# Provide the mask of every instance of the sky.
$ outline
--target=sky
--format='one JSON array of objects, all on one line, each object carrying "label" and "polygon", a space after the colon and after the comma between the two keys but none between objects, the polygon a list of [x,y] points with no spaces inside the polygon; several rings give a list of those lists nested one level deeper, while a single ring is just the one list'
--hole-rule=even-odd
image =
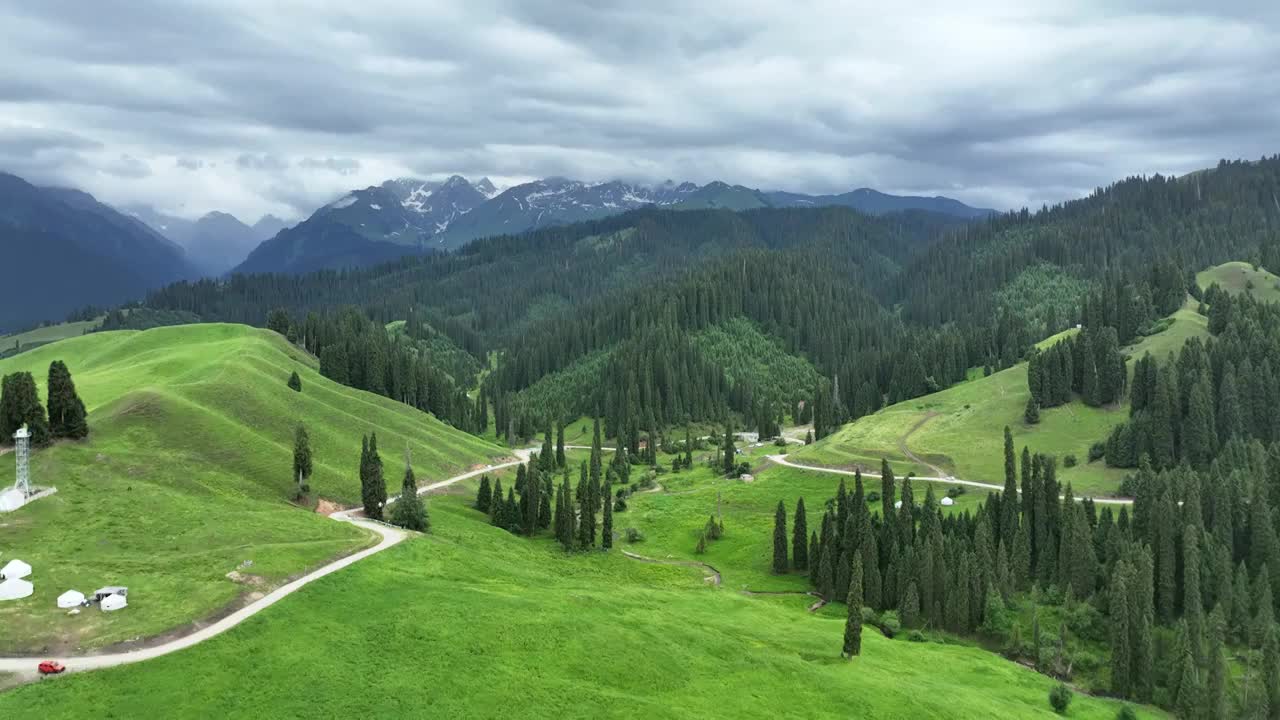
[{"label": "sky", "polygon": [[868,187],[895,193],[951,196],[974,205],[1008,209],[1065,201],[1128,175],[1182,174],[1229,158],[1253,159],[1280,152],[1280,6],[1271,0],[1051,0],[946,2],[601,0],[272,0],[0,0],[0,169],[38,183],[75,186],[117,205],[145,204],[186,218],[221,209],[250,223],[266,212],[296,220],[349,190],[396,177],[489,176],[501,185],[554,175],[590,180],[730,182],[752,187],[821,193]]}]

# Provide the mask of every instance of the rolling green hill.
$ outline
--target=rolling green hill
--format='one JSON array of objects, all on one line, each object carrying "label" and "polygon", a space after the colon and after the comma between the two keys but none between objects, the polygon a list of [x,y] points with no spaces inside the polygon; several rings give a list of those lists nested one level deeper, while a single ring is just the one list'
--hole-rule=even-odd
[{"label": "rolling green hill", "polygon": [[[1034,451],[1056,455],[1061,459],[1072,453],[1080,462],[1075,468],[1061,468],[1058,480],[1072,483],[1076,493],[1103,496],[1116,492],[1125,471],[1105,467],[1101,461],[1087,463],[1090,445],[1105,440],[1112,428],[1129,417],[1127,402],[1117,407],[1094,408],[1077,401],[1041,411],[1041,423],[1027,426],[1022,417],[1028,397],[1027,363],[1021,363],[986,377],[978,377],[942,391],[890,406],[847,425],[832,435],[793,454],[796,460],[827,465],[876,467],[881,456],[902,464],[900,471],[934,476],[930,463],[949,474],[968,480],[998,484],[1003,482],[1003,426],[1010,426],[1017,448],[1027,445]],[[1169,318],[1163,331],[1146,337],[1125,350],[1131,361],[1148,352],[1160,358],[1182,346],[1191,337],[1208,337],[1207,321],[1190,302]],[[1070,334],[1074,328],[1038,343],[1043,348]],[[922,462],[912,462],[906,451],[911,450]]]},{"label": "rolling green hill", "polygon": [[1202,289],[1216,283],[1226,291],[1238,294],[1247,292],[1257,299],[1267,302],[1280,302],[1280,277],[1265,269],[1255,269],[1252,264],[1244,262],[1228,262],[1205,270],[1196,275],[1196,282]]},{"label": "rolling green hill", "polygon": [[[392,491],[399,479],[402,455],[409,446],[419,478],[443,478],[469,466],[505,454],[499,447],[447,427],[430,416],[391,400],[340,386],[320,376],[312,359],[274,333],[237,325],[196,325],[132,332],[109,332],[68,339],[0,362],[0,374],[30,370],[42,387],[51,360],[65,360],[90,413],[91,439],[82,443],[64,443],[33,453],[33,483],[58,486],[58,493],[0,519],[0,544],[5,558],[20,557],[35,566],[35,596],[0,606],[0,653],[22,649],[96,647],[166,631],[215,612],[247,591],[257,591],[369,542],[363,532],[290,505],[292,440],[296,422],[308,426],[314,455],[313,494],[345,504],[358,502],[357,470],[362,432],[377,431]],[[112,583],[131,587],[129,611],[108,615],[93,611],[69,618],[52,601],[69,587],[88,592]],[[237,568],[262,585],[238,585],[225,577]],[[302,377],[303,391],[297,394],[285,385],[292,370]],[[0,477],[13,477],[11,454],[0,457]]]}]

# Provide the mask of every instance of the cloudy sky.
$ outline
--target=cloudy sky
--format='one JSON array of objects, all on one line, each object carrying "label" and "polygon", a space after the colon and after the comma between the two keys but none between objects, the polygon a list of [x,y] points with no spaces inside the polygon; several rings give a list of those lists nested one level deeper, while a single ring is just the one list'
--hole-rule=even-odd
[{"label": "cloudy sky", "polygon": [[0,168],[38,182],[75,185],[116,204],[146,203],[186,217],[221,208],[251,222],[266,211],[294,219],[349,189],[399,176],[488,175],[501,183],[554,174],[583,179],[722,180],[768,189],[826,192],[869,186],[896,193],[941,194],[1000,209],[1064,200],[1126,175],[1184,172],[1231,158],[1280,153],[1280,4],[1270,0],[1056,0],[939,2],[602,0],[312,0],[0,0]]}]

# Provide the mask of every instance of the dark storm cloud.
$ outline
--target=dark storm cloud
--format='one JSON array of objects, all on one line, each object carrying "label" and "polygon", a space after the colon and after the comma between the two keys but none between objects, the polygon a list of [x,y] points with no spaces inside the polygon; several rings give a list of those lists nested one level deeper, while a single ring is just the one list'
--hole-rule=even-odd
[{"label": "dark storm cloud", "polygon": [[994,0],[916,2],[910,10],[843,1],[705,3],[539,0],[302,2],[136,0],[128,3],[47,0],[0,7],[0,65],[11,70],[0,82],[0,167],[82,186],[111,200],[187,209],[300,216],[344,191],[401,174],[491,176],[512,180],[556,174],[592,179],[721,179],[759,187],[831,192],[866,185],[892,192],[942,193],[1001,208],[1062,200],[1129,174],[1187,172],[1225,158],[1278,152],[1273,130],[1280,116],[1280,13],[1275,2],[1227,1],[1208,6],[1183,0],[1047,0],[1021,7]]}]

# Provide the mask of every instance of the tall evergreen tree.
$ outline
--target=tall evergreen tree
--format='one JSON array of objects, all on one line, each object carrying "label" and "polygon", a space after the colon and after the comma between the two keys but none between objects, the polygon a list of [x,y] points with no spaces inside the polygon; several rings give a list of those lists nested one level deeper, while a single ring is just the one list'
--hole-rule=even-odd
[{"label": "tall evergreen tree", "polygon": [[601,531],[601,545],[602,549],[607,550],[611,549],[613,544],[613,517],[612,484],[606,483],[604,490],[603,513]]},{"label": "tall evergreen tree", "polygon": [[86,438],[89,432],[85,406],[78,395],[70,372],[63,361],[59,360],[51,362],[48,374],[48,419],[51,438],[64,438],[77,440]]},{"label": "tall evergreen tree", "polygon": [[25,424],[32,436],[30,441],[33,446],[40,447],[48,444],[50,440],[49,425],[44,406],[40,402],[37,388],[34,378],[30,372],[16,372],[4,377],[0,385],[0,443],[11,444],[13,435]]},{"label": "tall evergreen tree", "polygon": [[723,471],[726,476],[731,476],[735,475],[736,469],[736,447],[733,439],[733,435],[728,425],[726,425],[723,447]]},{"label": "tall evergreen tree", "polygon": [[566,467],[565,442],[565,428],[563,422],[557,424],[556,445],[555,453],[556,467],[561,468]]},{"label": "tall evergreen tree", "polygon": [[1225,617],[1221,605],[1217,605],[1209,617],[1209,646],[1207,658],[1208,668],[1208,684],[1206,701],[1205,716],[1209,718],[1229,718],[1229,673],[1225,651]]},{"label": "tall evergreen tree", "polygon": [[860,655],[861,645],[863,593],[863,575],[861,555],[855,552],[851,567],[848,594],[846,598],[847,608],[847,615],[842,655],[846,658],[850,658]]},{"label": "tall evergreen tree", "polygon": [[797,501],[793,523],[792,542],[792,567],[799,572],[808,570],[809,559],[808,550],[808,530],[804,500],[801,496]]},{"label": "tall evergreen tree", "polygon": [[1130,697],[1132,693],[1132,681],[1133,655],[1131,646],[1132,634],[1129,621],[1132,614],[1129,604],[1129,578],[1131,571],[1127,563],[1121,563],[1116,567],[1109,589],[1110,593],[1109,600],[1111,643],[1111,690],[1117,697]]},{"label": "tall evergreen tree", "polygon": [[476,509],[482,512],[488,512],[492,495],[492,487],[488,475],[486,474],[481,477],[475,504]]},{"label": "tall evergreen tree", "polygon": [[293,456],[293,477],[296,483],[297,497],[302,498],[310,491],[308,482],[313,470],[312,454],[309,443],[309,436],[304,426],[300,425],[295,430],[295,442]]},{"label": "tall evergreen tree", "polygon": [[406,465],[401,492],[392,509],[391,523],[401,527],[420,532],[428,532],[430,525],[424,499],[419,495],[416,480],[409,458],[409,454],[406,450]]},{"label": "tall evergreen tree", "polygon": [[788,541],[786,529],[786,508],[782,501],[779,501],[775,513],[772,571],[776,574],[785,574],[789,569],[788,554]]}]

